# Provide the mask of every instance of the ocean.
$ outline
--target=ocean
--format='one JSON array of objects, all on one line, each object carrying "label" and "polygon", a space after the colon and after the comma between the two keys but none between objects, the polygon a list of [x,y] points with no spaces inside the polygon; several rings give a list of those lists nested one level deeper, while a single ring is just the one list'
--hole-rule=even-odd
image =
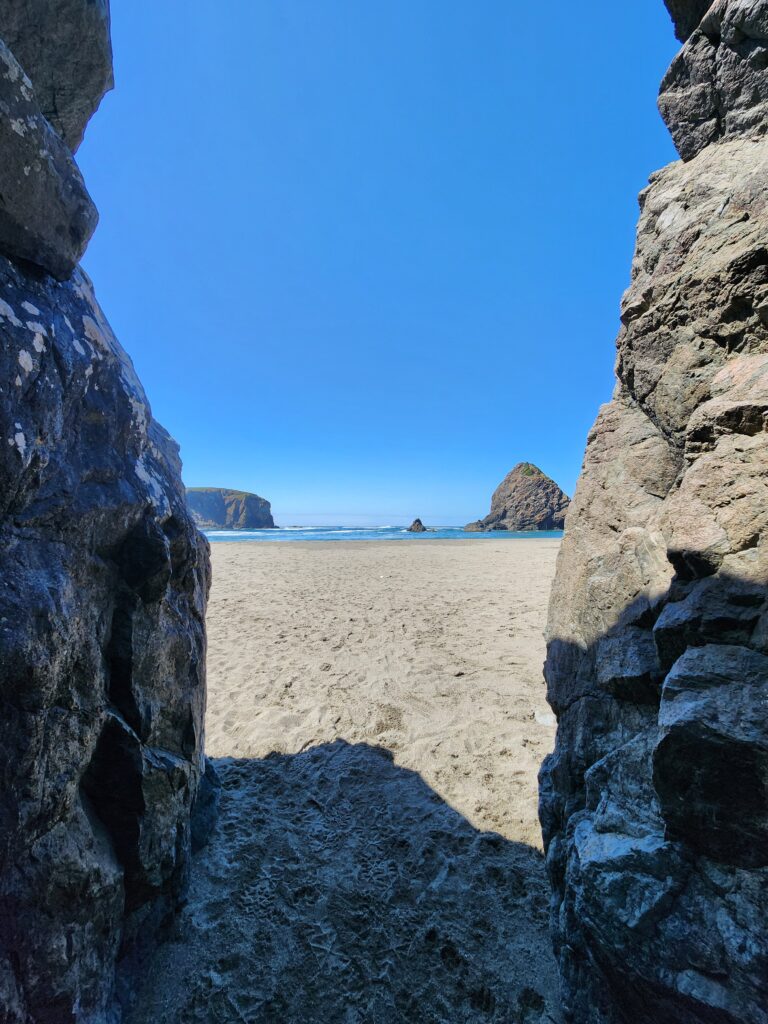
[{"label": "ocean", "polygon": [[468,532],[456,527],[435,528],[426,533],[411,533],[403,526],[384,526],[372,528],[331,526],[308,527],[304,526],[265,530],[229,530],[203,531],[211,542],[228,542],[247,543],[252,542],[271,543],[303,541],[314,541],[318,542],[394,540],[402,541],[440,539],[486,540],[490,538],[500,540],[560,538],[563,531],[536,531],[518,532],[504,531],[480,532]]}]

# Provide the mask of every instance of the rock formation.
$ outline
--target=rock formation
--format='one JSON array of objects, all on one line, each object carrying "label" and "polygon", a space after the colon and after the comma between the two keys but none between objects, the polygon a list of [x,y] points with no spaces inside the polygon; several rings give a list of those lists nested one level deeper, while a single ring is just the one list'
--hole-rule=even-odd
[{"label": "rock formation", "polygon": [[186,495],[188,508],[194,521],[199,529],[268,529],[275,528],[270,502],[254,493],[217,488],[187,488]]},{"label": "rock formation", "polygon": [[[113,1023],[141,951],[148,950],[177,905],[185,887],[193,837],[200,843],[211,815],[213,773],[204,774],[203,735],[207,546],[186,510],[177,446],[152,417],[141,385],[94,298],[91,282],[76,265],[95,223],[95,213],[70,153],[111,78],[107,6],[103,0],[8,0],[0,14],[0,133],[4,149],[0,172],[0,700],[0,1019],[5,1024]],[[196,800],[203,776],[205,799]]]},{"label": "rock formation", "polygon": [[768,614],[766,603],[768,572],[768,145],[765,112],[768,84],[768,0],[668,1],[683,47],[664,80],[659,105],[683,159],[655,174],[640,198],[641,211],[631,283],[622,303],[615,396],[601,411],[589,437],[583,470],[570,511],[550,607],[546,680],[559,725],[555,751],[542,768],[540,810],[554,895],[553,922],[567,1019],[578,1024],[766,1024],[768,1017]]},{"label": "rock formation", "polygon": [[415,533],[420,533],[427,532],[427,530],[420,519],[421,518],[416,518],[413,522],[408,529],[408,532]]},{"label": "rock formation", "polygon": [[45,117],[72,152],[76,151],[82,139],[86,126],[105,93],[113,87],[109,0],[3,0],[0,16],[0,37],[11,50],[34,84],[36,96]]},{"label": "rock formation", "polygon": [[0,37],[0,141],[3,153],[2,188],[0,195],[0,247],[3,253],[35,263],[62,281],[70,276],[85,249],[97,222],[97,214],[69,150],[42,115],[30,80]]},{"label": "rock formation", "polygon": [[557,485],[536,466],[526,461],[516,465],[505,478],[493,494],[489,516],[463,527],[467,531],[475,532],[490,531],[516,531],[559,530],[563,528],[565,514],[569,505],[569,498]]}]

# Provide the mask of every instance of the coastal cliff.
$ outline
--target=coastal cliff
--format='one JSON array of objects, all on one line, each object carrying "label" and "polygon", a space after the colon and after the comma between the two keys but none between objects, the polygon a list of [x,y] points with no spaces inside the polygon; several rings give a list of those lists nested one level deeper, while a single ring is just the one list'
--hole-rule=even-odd
[{"label": "coastal cliff", "polygon": [[121,996],[131,987],[140,952],[148,952],[178,904],[186,886],[192,843],[202,843],[213,787],[198,801],[204,764],[205,646],[204,618],[209,575],[207,546],[186,509],[177,445],[155,421],[140,383],[97,303],[90,280],[77,265],[96,223],[96,212],[71,154],[112,78],[108,7],[105,0],[11,0],[0,13],[0,327],[0,700],[0,1019],[6,1024],[82,1022],[114,1024]]},{"label": "coastal cliff", "polygon": [[496,489],[492,496],[490,513],[483,519],[467,524],[464,529],[471,532],[494,531],[514,531],[559,530],[563,528],[564,520],[569,503],[569,498],[556,483],[532,463],[522,462],[515,466]]},{"label": "coastal cliff", "polygon": [[768,522],[768,137],[768,4],[767,0],[667,1],[683,46],[662,83],[659,106],[683,159],[654,174],[642,197],[631,285],[622,300],[616,390],[589,435],[583,470],[571,507],[550,604],[546,674],[549,702],[559,718],[556,748],[540,772],[540,813],[554,895],[552,916],[567,1020],[581,1024],[766,1024],[768,1020],[768,796],[767,638]]},{"label": "coastal cliff", "polygon": [[199,529],[256,529],[275,528],[270,502],[254,493],[218,488],[186,488],[187,505],[193,520]]}]

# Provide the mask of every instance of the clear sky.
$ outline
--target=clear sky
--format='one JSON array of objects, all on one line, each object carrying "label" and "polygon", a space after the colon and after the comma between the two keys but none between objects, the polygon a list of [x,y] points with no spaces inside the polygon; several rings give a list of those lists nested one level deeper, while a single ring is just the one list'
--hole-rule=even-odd
[{"label": "clear sky", "polygon": [[136,364],[157,417],[181,443],[185,483],[251,489],[270,499],[279,523],[391,523],[419,516],[431,524],[463,523],[487,513],[491,492],[515,462],[533,460],[572,494],[588,431],[600,403],[610,398],[619,298],[628,280],[639,192],[651,171],[676,157],[655,105],[658,83],[677,47],[662,0],[641,3],[491,0],[112,0],[116,90],[105,99],[77,156],[102,219],[84,262],[111,323]]}]

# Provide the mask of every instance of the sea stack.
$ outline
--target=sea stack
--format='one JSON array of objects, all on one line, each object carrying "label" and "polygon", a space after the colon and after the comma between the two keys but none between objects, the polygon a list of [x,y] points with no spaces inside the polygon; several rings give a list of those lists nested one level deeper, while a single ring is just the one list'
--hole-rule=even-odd
[{"label": "sea stack", "polygon": [[683,47],[663,80],[659,105],[682,159],[654,174],[640,198],[640,218],[629,289],[622,300],[615,397],[598,413],[569,515],[550,604],[546,674],[548,698],[559,722],[556,746],[540,775],[540,812],[554,897],[552,918],[559,955],[565,1018],[575,1024],[744,1024],[768,1023],[768,714],[768,246],[768,3],[762,0],[667,0]]},{"label": "sea stack", "polygon": [[427,532],[427,529],[419,518],[416,518],[408,529],[408,532],[415,533],[420,533]]},{"label": "sea stack", "polygon": [[536,466],[528,462],[521,462],[514,467],[498,487],[492,497],[490,513],[483,519],[467,524],[464,529],[471,532],[494,531],[542,531],[563,529],[565,515],[569,504],[569,499],[559,486]]},{"label": "sea stack", "polygon": [[177,445],[154,419],[142,387],[96,300],[91,282],[78,266],[97,217],[72,154],[112,77],[107,0],[7,0],[0,7],[0,404],[0,886],[0,1019],[5,1022],[113,1022],[121,1018],[115,999],[131,990],[139,965],[183,898],[194,842],[202,842],[213,803],[203,753],[205,693],[205,614],[208,586],[208,547],[187,512]]},{"label": "sea stack", "polygon": [[275,528],[270,502],[254,493],[220,488],[186,488],[186,495],[188,508],[195,523],[199,529],[230,529],[234,530],[267,529]]}]

